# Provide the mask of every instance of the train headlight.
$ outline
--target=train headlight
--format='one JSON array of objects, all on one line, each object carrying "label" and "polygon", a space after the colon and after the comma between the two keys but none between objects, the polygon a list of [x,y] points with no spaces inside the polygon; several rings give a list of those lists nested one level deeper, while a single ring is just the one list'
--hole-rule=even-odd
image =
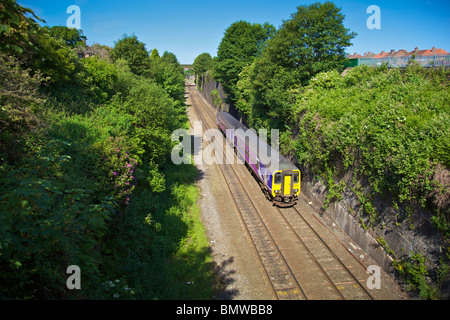
[{"label": "train headlight", "polygon": [[296,193],[298,192],[298,189],[294,189],[293,192]]},{"label": "train headlight", "polygon": [[280,193],[280,190],[274,190],[275,193]]}]

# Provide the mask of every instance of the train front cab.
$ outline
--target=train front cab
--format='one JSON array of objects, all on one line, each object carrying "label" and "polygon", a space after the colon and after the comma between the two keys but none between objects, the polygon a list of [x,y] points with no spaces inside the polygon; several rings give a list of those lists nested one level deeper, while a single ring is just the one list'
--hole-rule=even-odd
[{"label": "train front cab", "polygon": [[299,170],[293,169],[295,170],[281,170],[275,171],[272,181],[272,195],[274,204],[283,207],[295,205],[297,202],[300,191],[300,183],[301,179]]}]

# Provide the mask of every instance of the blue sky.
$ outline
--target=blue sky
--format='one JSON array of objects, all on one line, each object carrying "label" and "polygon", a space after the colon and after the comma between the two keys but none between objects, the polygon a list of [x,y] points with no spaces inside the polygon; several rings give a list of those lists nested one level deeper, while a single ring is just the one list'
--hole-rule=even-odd
[{"label": "blue sky", "polygon": [[[194,0],[190,1],[172,0],[145,1],[103,0],[17,0],[20,5],[33,9],[36,14],[46,21],[47,26],[64,25],[71,14],[65,12],[70,5],[80,6],[81,16],[81,28],[88,39],[87,44],[98,43],[111,46],[124,34],[135,34],[139,40],[145,43],[147,50],[152,51],[155,47],[161,54],[166,50],[174,53],[181,63],[191,63],[201,53],[208,52],[214,57],[217,53],[217,48],[227,27],[234,22],[241,20],[260,23],[269,22],[277,28],[296,11],[297,6],[312,3],[317,1],[293,0]],[[362,1],[334,0],[345,15],[344,25],[359,34],[347,50],[349,53],[370,51],[375,52],[404,49],[411,51],[416,47],[420,49],[428,49],[434,46],[450,52],[450,1],[446,0],[395,1],[379,0]],[[367,14],[366,10],[371,5],[377,5],[381,12],[381,29],[368,30],[366,23],[371,14]]]}]

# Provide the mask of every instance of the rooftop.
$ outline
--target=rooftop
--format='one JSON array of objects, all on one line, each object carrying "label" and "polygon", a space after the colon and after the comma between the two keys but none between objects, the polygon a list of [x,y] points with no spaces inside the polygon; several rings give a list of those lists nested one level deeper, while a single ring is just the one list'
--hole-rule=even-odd
[{"label": "rooftop", "polygon": [[347,54],[347,58],[351,59],[366,58],[371,58],[375,59],[393,57],[397,57],[410,56],[414,54],[416,56],[425,56],[444,55],[448,55],[449,53],[442,49],[433,47],[430,49],[419,50],[419,48],[415,46],[414,50],[409,52],[405,49],[403,49],[396,51],[393,49],[389,51],[385,52],[386,51],[381,51],[380,53],[376,54],[369,52],[364,53],[364,55],[359,54],[355,52],[354,54]]}]

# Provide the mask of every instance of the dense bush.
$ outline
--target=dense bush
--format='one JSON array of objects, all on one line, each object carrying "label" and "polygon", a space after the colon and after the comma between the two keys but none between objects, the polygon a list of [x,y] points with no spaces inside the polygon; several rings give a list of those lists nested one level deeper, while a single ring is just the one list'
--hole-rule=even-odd
[{"label": "dense bush", "polygon": [[96,248],[100,239],[108,232],[108,222],[116,211],[112,188],[106,182],[101,160],[92,148],[49,137],[28,138],[27,157],[15,165],[2,164],[0,181],[2,188],[0,207],[2,232],[1,244],[2,256],[2,277],[8,281],[6,285],[2,285],[2,296],[13,298],[56,297],[62,295],[61,286],[65,281],[65,270],[69,265],[76,264],[84,271],[83,277],[88,290],[94,288],[98,270],[100,252]]},{"label": "dense bush", "polygon": [[24,138],[27,134],[36,132],[40,130],[42,126],[42,121],[36,116],[35,112],[39,109],[43,102],[43,97],[38,88],[44,79],[40,73],[32,75],[30,69],[24,69],[19,66],[16,58],[4,54],[0,54],[0,77],[2,80],[0,83],[0,102],[1,106],[0,115],[0,152],[7,158],[1,160],[7,160],[14,162],[20,158],[20,153],[19,148],[24,142]]},{"label": "dense bush", "polygon": [[[24,18],[30,11],[19,6],[13,1],[7,1],[5,21],[23,20],[23,28],[8,36],[17,39],[0,48],[6,54],[0,53],[0,268],[0,297],[17,299],[100,298],[110,299],[161,298],[209,298],[212,277],[207,244],[195,204],[197,195],[194,183],[197,172],[193,165],[176,166],[168,164],[172,143],[170,136],[173,130],[187,125],[187,118],[184,97],[184,78],[183,71],[174,55],[166,52],[160,59],[151,59],[143,44],[134,36],[121,38],[112,50],[103,50],[101,55],[78,60],[74,48],[84,36],[61,27],[55,28],[39,28],[32,18]],[[71,265],[79,265],[81,272],[81,290],[68,290],[66,268]],[[186,289],[185,282],[190,279],[197,284]],[[5,29],[0,29],[0,35],[4,37]],[[108,56],[109,51],[113,56],[113,62]]]},{"label": "dense bush", "polygon": [[111,98],[119,88],[118,85],[118,72],[115,66],[107,61],[93,57],[88,59],[83,59],[79,61],[79,72],[77,73],[76,78],[89,96],[95,101],[104,102]]},{"label": "dense bush", "polygon": [[[352,69],[343,77],[334,71],[320,74],[311,80],[309,85],[300,89],[297,100],[295,114],[298,127],[298,137],[293,144],[299,162],[313,166],[315,172],[323,174],[330,172],[337,178],[342,176],[350,168],[355,169],[354,178],[366,177],[371,187],[371,192],[391,196],[395,203],[419,204],[425,206],[428,198],[435,189],[448,188],[432,178],[439,163],[444,164],[448,167],[448,155],[445,151],[448,147],[445,142],[449,139],[448,128],[450,124],[448,86],[448,71],[438,69],[426,71],[413,66],[405,70],[380,68],[360,67]],[[443,203],[435,208],[440,212],[448,211],[448,207]],[[441,191],[434,196],[444,196]],[[449,190],[442,190],[444,194],[448,194]]]}]

